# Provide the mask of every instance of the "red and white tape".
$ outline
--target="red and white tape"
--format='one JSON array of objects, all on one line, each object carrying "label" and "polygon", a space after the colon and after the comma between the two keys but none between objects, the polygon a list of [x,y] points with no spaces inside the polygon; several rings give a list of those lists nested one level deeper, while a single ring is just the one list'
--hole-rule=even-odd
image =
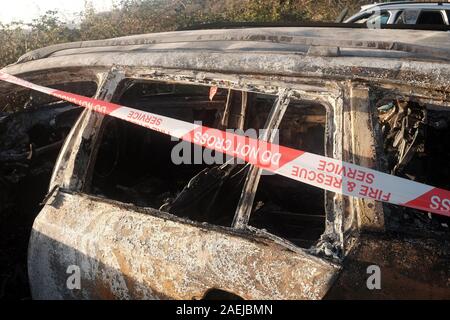
[{"label": "red and white tape", "polygon": [[147,128],[156,131],[241,159],[249,163],[282,176],[327,190],[349,196],[375,200],[418,209],[450,217],[450,191],[423,184],[342,161],[310,153],[215,129],[107,102],[37,85],[2,72],[0,72],[0,79],[21,86],[26,87],[93,110],[97,112],[115,117]]}]

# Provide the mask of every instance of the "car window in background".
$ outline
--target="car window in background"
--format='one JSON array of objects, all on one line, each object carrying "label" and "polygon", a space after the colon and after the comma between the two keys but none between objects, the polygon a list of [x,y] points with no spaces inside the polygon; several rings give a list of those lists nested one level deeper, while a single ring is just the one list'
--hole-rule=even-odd
[{"label": "car window in background", "polygon": [[360,16],[358,20],[354,21],[354,23],[358,23],[360,24],[364,23],[373,24],[387,24],[389,20],[390,16],[390,12],[386,11],[381,11],[383,12],[370,12]]},{"label": "car window in background", "polygon": [[442,11],[434,11],[422,10],[417,20],[416,24],[423,25],[444,25],[446,24],[444,20],[444,18],[441,12]]},{"label": "car window in background", "polygon": [[395,22],[397,24],[408,24],[429,25],[446,25],[444,18],[440,10],[405,10],[399,14]]},{"label": "car window in background", "polygon": [[367,24],[374,25],[379,24],[383,25],[388,23],[390,16],[390,12],[386,11],[379,13],[375,13],[368,19],[367,20]]},{"label": "car window in background", "polygon": [[362,23],[366,23],[367,21],[373,14],[372,12],[368,13],[367,13],[359,17],[360,18],[352,23],[357,23],[361,24]]},{"label": "car window in background", "polygon": [[405,10],[399,14],[395,22],[397,24],[415,24],[419,15],[420,11],[421,10]]}]

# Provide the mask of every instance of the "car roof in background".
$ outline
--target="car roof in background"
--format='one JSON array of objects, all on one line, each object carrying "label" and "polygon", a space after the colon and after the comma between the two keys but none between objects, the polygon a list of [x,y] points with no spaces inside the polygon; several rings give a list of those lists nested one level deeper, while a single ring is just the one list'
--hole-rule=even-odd
[{"label": "car roof in background", "polygon": [[366,5],[361,6],[361,12],[370,10],[377,7],[384,9],[406,9],[404,8],[412,9],[416,8],[425,9],[439,9],[446,10],[450,9],[450,3],[446,2],[425,2],[403,1],[396,2],[377,3]]}]

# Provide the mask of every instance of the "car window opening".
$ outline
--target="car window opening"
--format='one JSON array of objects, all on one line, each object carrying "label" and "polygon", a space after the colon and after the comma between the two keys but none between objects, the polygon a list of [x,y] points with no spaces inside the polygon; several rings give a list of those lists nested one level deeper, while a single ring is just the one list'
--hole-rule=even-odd
[{"label": "car window opening", "polygon": [[[47,94],[29,89],[20,88],[20,89],[9,94],[4,95],[0,95],[0,113],[7,113],[20,112],[26,109],[30,109],[49,106],[57,107],[61,105],[69,105],[69,103]],[[95,95],[97,88],[97,84],[92,81],[73,81],[75,82],[59,83],[47,86],[55,89],[64,91],[89,97],[93,97]]]},{"label": "car window opening", "polygon": [[[301,247],[310,247],[320,238],[325,228],[325,198],[323,190],[306,184],[300,183],[285,177],[265,173],[261,177],[255,197],[249,223],[252,226],[259,228],[286,239]],[[325,135],[326,109],[319,104],[296,101],[291,101],[279,128],[279,140],[281,145],[310,152],[321,155],[325,155]]]},{"label": "car window opening", "polygon": [[[42,177],[42,188],[33,192],[39,195],[45,195],[53,166],[59,151],[69,131],[81,113],[83,108],[36,91],[26,89],[16,91],[10,94],[2,96],[0,103],[0,108],[4,111],[0,116],[0,164],[0,174],[5,180],[9,180],[19,183],[23,178],[35,175]],[[62,83],[48,86],[55,89],[59,89],[90,96],[95,94],[97,86],[95,82],[82,82]]]},{"label": "car window opening", "polygon": [[[450,134],[450,110],[444,107],[429,105],[422,105],[404,98],[382,100],[378,106],[378,117],[382,131],[386,165],[388,173],[394,174],[405,178],[448,190],[450,186]],[[450,218],[433,215],[431,220],[422,213],[416,217],[425,218],[426,223],[440,228],[442,223],[450,223]],[[402,207],[396,207],[397,211],[413,213],[419,210]],[[434,199],[434,205],[439,206],[449,205],[439,199]]]},{"label": "car window opening", "polygon": [[[206,163],[201,154],[210,154],[213,159],[216,154],[202,148],[199,162],[195,155],[193,145],[183,142],[190,151],[187,157],[184,151],[174,153],[183,156],[184,161],[173,162],[173,149],[180,146],[180,141],[175,141],[169,136],[117,119],[107,118],[103,132],[92,179],[91,193],[138,206],[156,208],[190,220],[225,226],[230,226],[242,189],[248,167],[243,164],[225,165],[221,163]],[[189,122],[201,121],[204,126],[220,129],[231,128],[249,128],[262,129],[275,100],[274,96],[223,89],[219,89],[211,101],[209,97],[211,87],[194,85],[166,84],[157,82],[133,83],[120,98],[120,104]]]}]

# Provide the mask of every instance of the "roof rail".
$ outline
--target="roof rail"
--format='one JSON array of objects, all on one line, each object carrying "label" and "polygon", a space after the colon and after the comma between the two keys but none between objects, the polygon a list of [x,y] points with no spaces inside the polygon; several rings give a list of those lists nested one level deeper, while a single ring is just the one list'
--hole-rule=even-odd
[{"label": "roof rail", "polygon": [[393,1],[391,2],[386,2],[369,4],[366,6],[384,6],[393,5],[412,4],[432,4],[441,5],[446,4],[450,5],[450,3],[445,1]]},{"label": "roof rail", "polygon": [[[216,29],[252,28],[265,27],[304,27],[327,28],[348,28],[363,29],[368,28],[366,24],[348,23],[318,22],[306,22],[298,23],[294,22],[290,23],[282,22],[219,22],[215,23],[208,23],[189,26],[177,29],[177,31],[195,30]],[[381,25],[381,29],[417,30],[440,31],[450,31],[450,26],[446,25],[415,25],[387,24],[385,25]]]}]

